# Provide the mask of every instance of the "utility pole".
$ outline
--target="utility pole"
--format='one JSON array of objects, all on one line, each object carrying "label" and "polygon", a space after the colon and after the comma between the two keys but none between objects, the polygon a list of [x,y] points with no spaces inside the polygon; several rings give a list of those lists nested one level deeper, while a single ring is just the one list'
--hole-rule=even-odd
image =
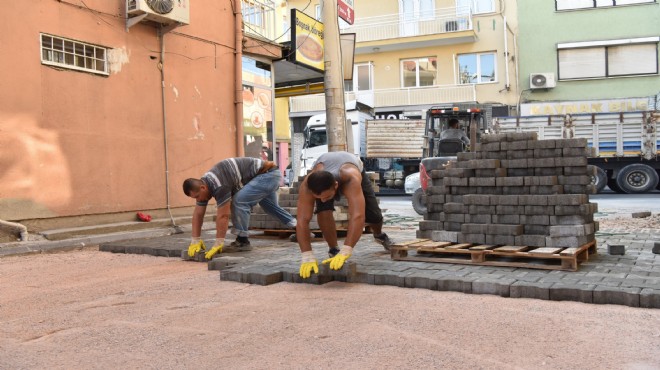
[{"label": "utility pole", "polygon": [[342,64],[337,8],[337,0],[321,0],[322,12],[322,21],[324,24],[324,52],[325,74],[324,78],[326,111],[326,128],[329,152],[347,150],[346,120]]}]

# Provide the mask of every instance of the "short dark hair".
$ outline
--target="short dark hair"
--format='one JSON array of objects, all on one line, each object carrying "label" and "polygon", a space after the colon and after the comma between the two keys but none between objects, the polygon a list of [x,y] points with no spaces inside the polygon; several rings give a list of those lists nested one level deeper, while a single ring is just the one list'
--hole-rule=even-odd
[{"label": "short dark hair", "polygon": [[202,185],[202,181],[200,179],[188,178],[183,183],[183,191],[186,196],[190,196],[191,192],[199,190],[201,185]]},{"label": "short dark hair", "polygon": [[316,171],[307,175],[307,186],[312,193],[317,195],[333,187],[336,181],[334,175],[327,171]]},{"label": "short dark hair", "polygon": [[448,123],[448,126],[451,127],[457,126],[459,122],[458,119],[454,118],[451,118]]}]

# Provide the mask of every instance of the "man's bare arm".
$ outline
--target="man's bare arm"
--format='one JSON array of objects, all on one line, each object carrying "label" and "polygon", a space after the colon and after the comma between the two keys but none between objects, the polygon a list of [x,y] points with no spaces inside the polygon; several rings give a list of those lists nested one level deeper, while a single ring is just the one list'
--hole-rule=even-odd
[{"label": "man's bare arm", "polygon": [[229,221],[231,201],[229,201],[217,208],[216,227],[216,239],[224,239],[226,235],[228,227]]},{"label": "man's bare arm", "polygon": [[297,204],[297,217],[296,236],[301,252],[311,251],[310,226],[309,227],[313,214],[315,199],[307,187],[306,180],[305,178],[300,186]]},{"label": "man's bare arm", "polygon": [[360,170],[353,166],[346,166],[340,170],[340,176],[343,184],[342,191],[347,200],[348,204],[349,219],[347,235],[343,244],[351,247],[355,246],[359,240],[363,232],[365,225],[365,201],[361,186],[362,176]]},{"label": "man's bare arm", "polygon": [[196,205],[192,216],[192,224],[191,237],[201,237],[201,229],[203,224],[203,220],[206,212],[206,206]]}]

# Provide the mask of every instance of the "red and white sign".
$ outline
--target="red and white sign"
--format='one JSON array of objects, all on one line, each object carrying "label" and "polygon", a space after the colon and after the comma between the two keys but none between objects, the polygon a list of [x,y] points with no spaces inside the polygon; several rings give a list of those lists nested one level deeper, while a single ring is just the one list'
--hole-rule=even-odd
[{"label": "red and white sign", "polygon": [[353,0],[338,0],[338,16],[349,24],[353,25],[354,21],[354,11]]}]

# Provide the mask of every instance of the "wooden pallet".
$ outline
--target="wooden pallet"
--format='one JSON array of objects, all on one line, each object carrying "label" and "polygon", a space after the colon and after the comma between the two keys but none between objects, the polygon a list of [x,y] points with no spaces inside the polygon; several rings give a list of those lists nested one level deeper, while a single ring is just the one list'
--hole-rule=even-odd
[{"label": "wooden pallet", "polygon": [[[492,266],[520,267],[537,269],[577,271],[579,263],[589,260],[589,256],[597,254],[596,241],[592,241],[577,248],[557,248],[501,245],[487,245],[434,241],[427,239],[417,239],[396,244],[391,247],[391,258],[395,260],[465,264]],[[417,255],[411,256],[407,255],[409,251],[415,251]]]}]

